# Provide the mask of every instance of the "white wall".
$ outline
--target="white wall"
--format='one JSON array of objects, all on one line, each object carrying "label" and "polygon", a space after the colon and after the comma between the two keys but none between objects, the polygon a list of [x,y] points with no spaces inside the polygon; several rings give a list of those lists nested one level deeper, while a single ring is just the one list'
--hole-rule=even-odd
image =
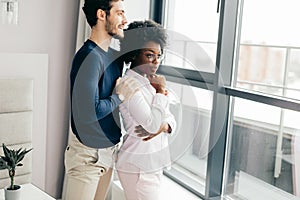
[{"label": "white wall", "polygon": [[[36,54],[4,53],[0,53],[0,78],[7,79],[28,79],[33,81],[33,104],[32,111],[33,109],[32,124],[29,126],[33,128],[30,136],[32,143],[32,148],[34,149],[31,153],[32,161],[30,169],[32,169],[32,182],[40,188],[45,190],[45,185],[46,179],[45,175],[46,171],[46,147],[47,142],[46,138],[47,128],[47,107],[48,85],[48,54]],[[22,123],[18,121],[14,121],[14,122],[18,129],[21,129]],[[7,137],[6,140],[9,141],[14,141],[14,138]],[[0,129],[3,129],[2,124],[0,124]],[[18,100],[23,101],[23,99],[21,98]],[[6,133],[1,133],[8,135],[7,131]],[[17,170],[23,171],[23,166],[22,169]],[[22,97],[22,94],[17,96]],[[2,138],[0,142],[3,142]],[[24,166],[25,169],[28,168]]]},{"label": "white wall", "polygon": [[[68,97],[69,87],[69,68],[75,48],[75,41],[77,21],[78,1],[70,0],[28,0],[24,1],[19,1],[19,23],[17,26],[13,25],[2,25],[0,19],[0,53],[29,53],[48,54],[49,58],[48,69],[48,94],[47,133],[40,132],[47,135],[46,156],[45,182],[43,186],[46,192],[55,197],[59,196],[61,192],[61,188],[63,177],[63,156],[64,148],[66,144],[68,124],[69,101]],[[33,151],[39,151],[38,148]],[[43,161],[45,158],[41,158]]]},{"label": "white wall", "polygon": [[126,11],[125,12],[128,22],[129,23],[135,20],[144,20],[149,18],[150,8],[150,0],[124,0],[124,3]]}]

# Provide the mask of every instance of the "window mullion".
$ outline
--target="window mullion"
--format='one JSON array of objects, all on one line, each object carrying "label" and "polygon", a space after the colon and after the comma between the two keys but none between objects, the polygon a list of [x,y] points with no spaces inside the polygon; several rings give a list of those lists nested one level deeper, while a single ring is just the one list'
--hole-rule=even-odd
[{"label": "window mullion", "polygon": [[238,4],[238,0],[226,1],[222,0],[221,5],[219,29],[219,34],[216,63],[216,69],[214,87],[215,85],[214,93],[213,106],[211,119],[208,160],[207,166],[206,189],[206,199],[212,199],[210,198],[221,196],[222,192],[223,178],[224,173],[225,149],[228,122],[229,104],[229,96],[222,94],[223,85],[230,85],[233,71],[234,46],[235,42],[235,35],[237,18]]}]

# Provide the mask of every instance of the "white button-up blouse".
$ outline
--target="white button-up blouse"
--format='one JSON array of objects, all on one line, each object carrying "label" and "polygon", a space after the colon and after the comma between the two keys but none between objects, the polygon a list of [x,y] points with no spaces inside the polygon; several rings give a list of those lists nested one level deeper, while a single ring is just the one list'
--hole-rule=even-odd
[{"label": "white button-up blouse", "polygon": [[135,166],[143,172],[154,172],[170,166],[171,162],[168,144],[168,137],[169,133],[162,133],[147,141],[143,141],[142,138],[137,136],[137,133],[134,133],[135,127],[141,125],[146,130],[151,133],[156,133],[164,122],[165,123],[169,124],[172,129],[172,134],[176,127],[176,123],[174,117],[169,110],[169,102],[168,97],[162,94],[156,93],[156,90],[151,85],[148,79],[130,69],[126,72],[125,77],[128,76],[136,78],[141,85],[140,89],[128,100],[120,104],[120,110],[124,126],[126,133],[123,138],[123,143],[119,151],[116,166],[118,170],[130,171],[134,169],[129,169],[127,163]]}]

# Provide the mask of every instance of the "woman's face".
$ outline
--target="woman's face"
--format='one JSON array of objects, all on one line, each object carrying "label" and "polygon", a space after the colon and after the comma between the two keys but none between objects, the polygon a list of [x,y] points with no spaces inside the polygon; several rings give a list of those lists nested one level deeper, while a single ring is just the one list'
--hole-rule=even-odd
[{"label": "woman's face", "polygon": [[143,76],[146,75],[148,76],[149,75],[155,74],[157,70],[161,60],[161,45],[155,42],[151,41],[145,44],[145,45],[138,55],[133,59],[131,66],[132,69]]}]

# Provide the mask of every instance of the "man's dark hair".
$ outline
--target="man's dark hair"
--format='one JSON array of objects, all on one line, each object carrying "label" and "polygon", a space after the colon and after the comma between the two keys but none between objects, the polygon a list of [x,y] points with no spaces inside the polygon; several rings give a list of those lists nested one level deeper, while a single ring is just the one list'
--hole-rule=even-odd
[{"label": "man's dark hair", "polygon": [[146,20],[144,21],[135,21],[129,24],[127,29],[124,32],[124,38],[120,40],[120,47],[122,55],[122,60],[127,64],[132,61],[133,57],[139,54],[140,51],[146,43],[151,41],[160,44],[162,52],[165,47],[167,43],[167,34],[165,29],[159,24],[151,20]]},{"label": "man's dark hair", "polygon": [[[110,12],[111,7],[112,9],[112,2],[118,2],[119,0],[85,0],[84,6],[82,8],[85,14],[87,21],[91,28],[97,24],[97,13],[98,9],[101,9],[106,12],[106,15],[109,16]],[[121,0],[122,1],[124,0]]]}]

